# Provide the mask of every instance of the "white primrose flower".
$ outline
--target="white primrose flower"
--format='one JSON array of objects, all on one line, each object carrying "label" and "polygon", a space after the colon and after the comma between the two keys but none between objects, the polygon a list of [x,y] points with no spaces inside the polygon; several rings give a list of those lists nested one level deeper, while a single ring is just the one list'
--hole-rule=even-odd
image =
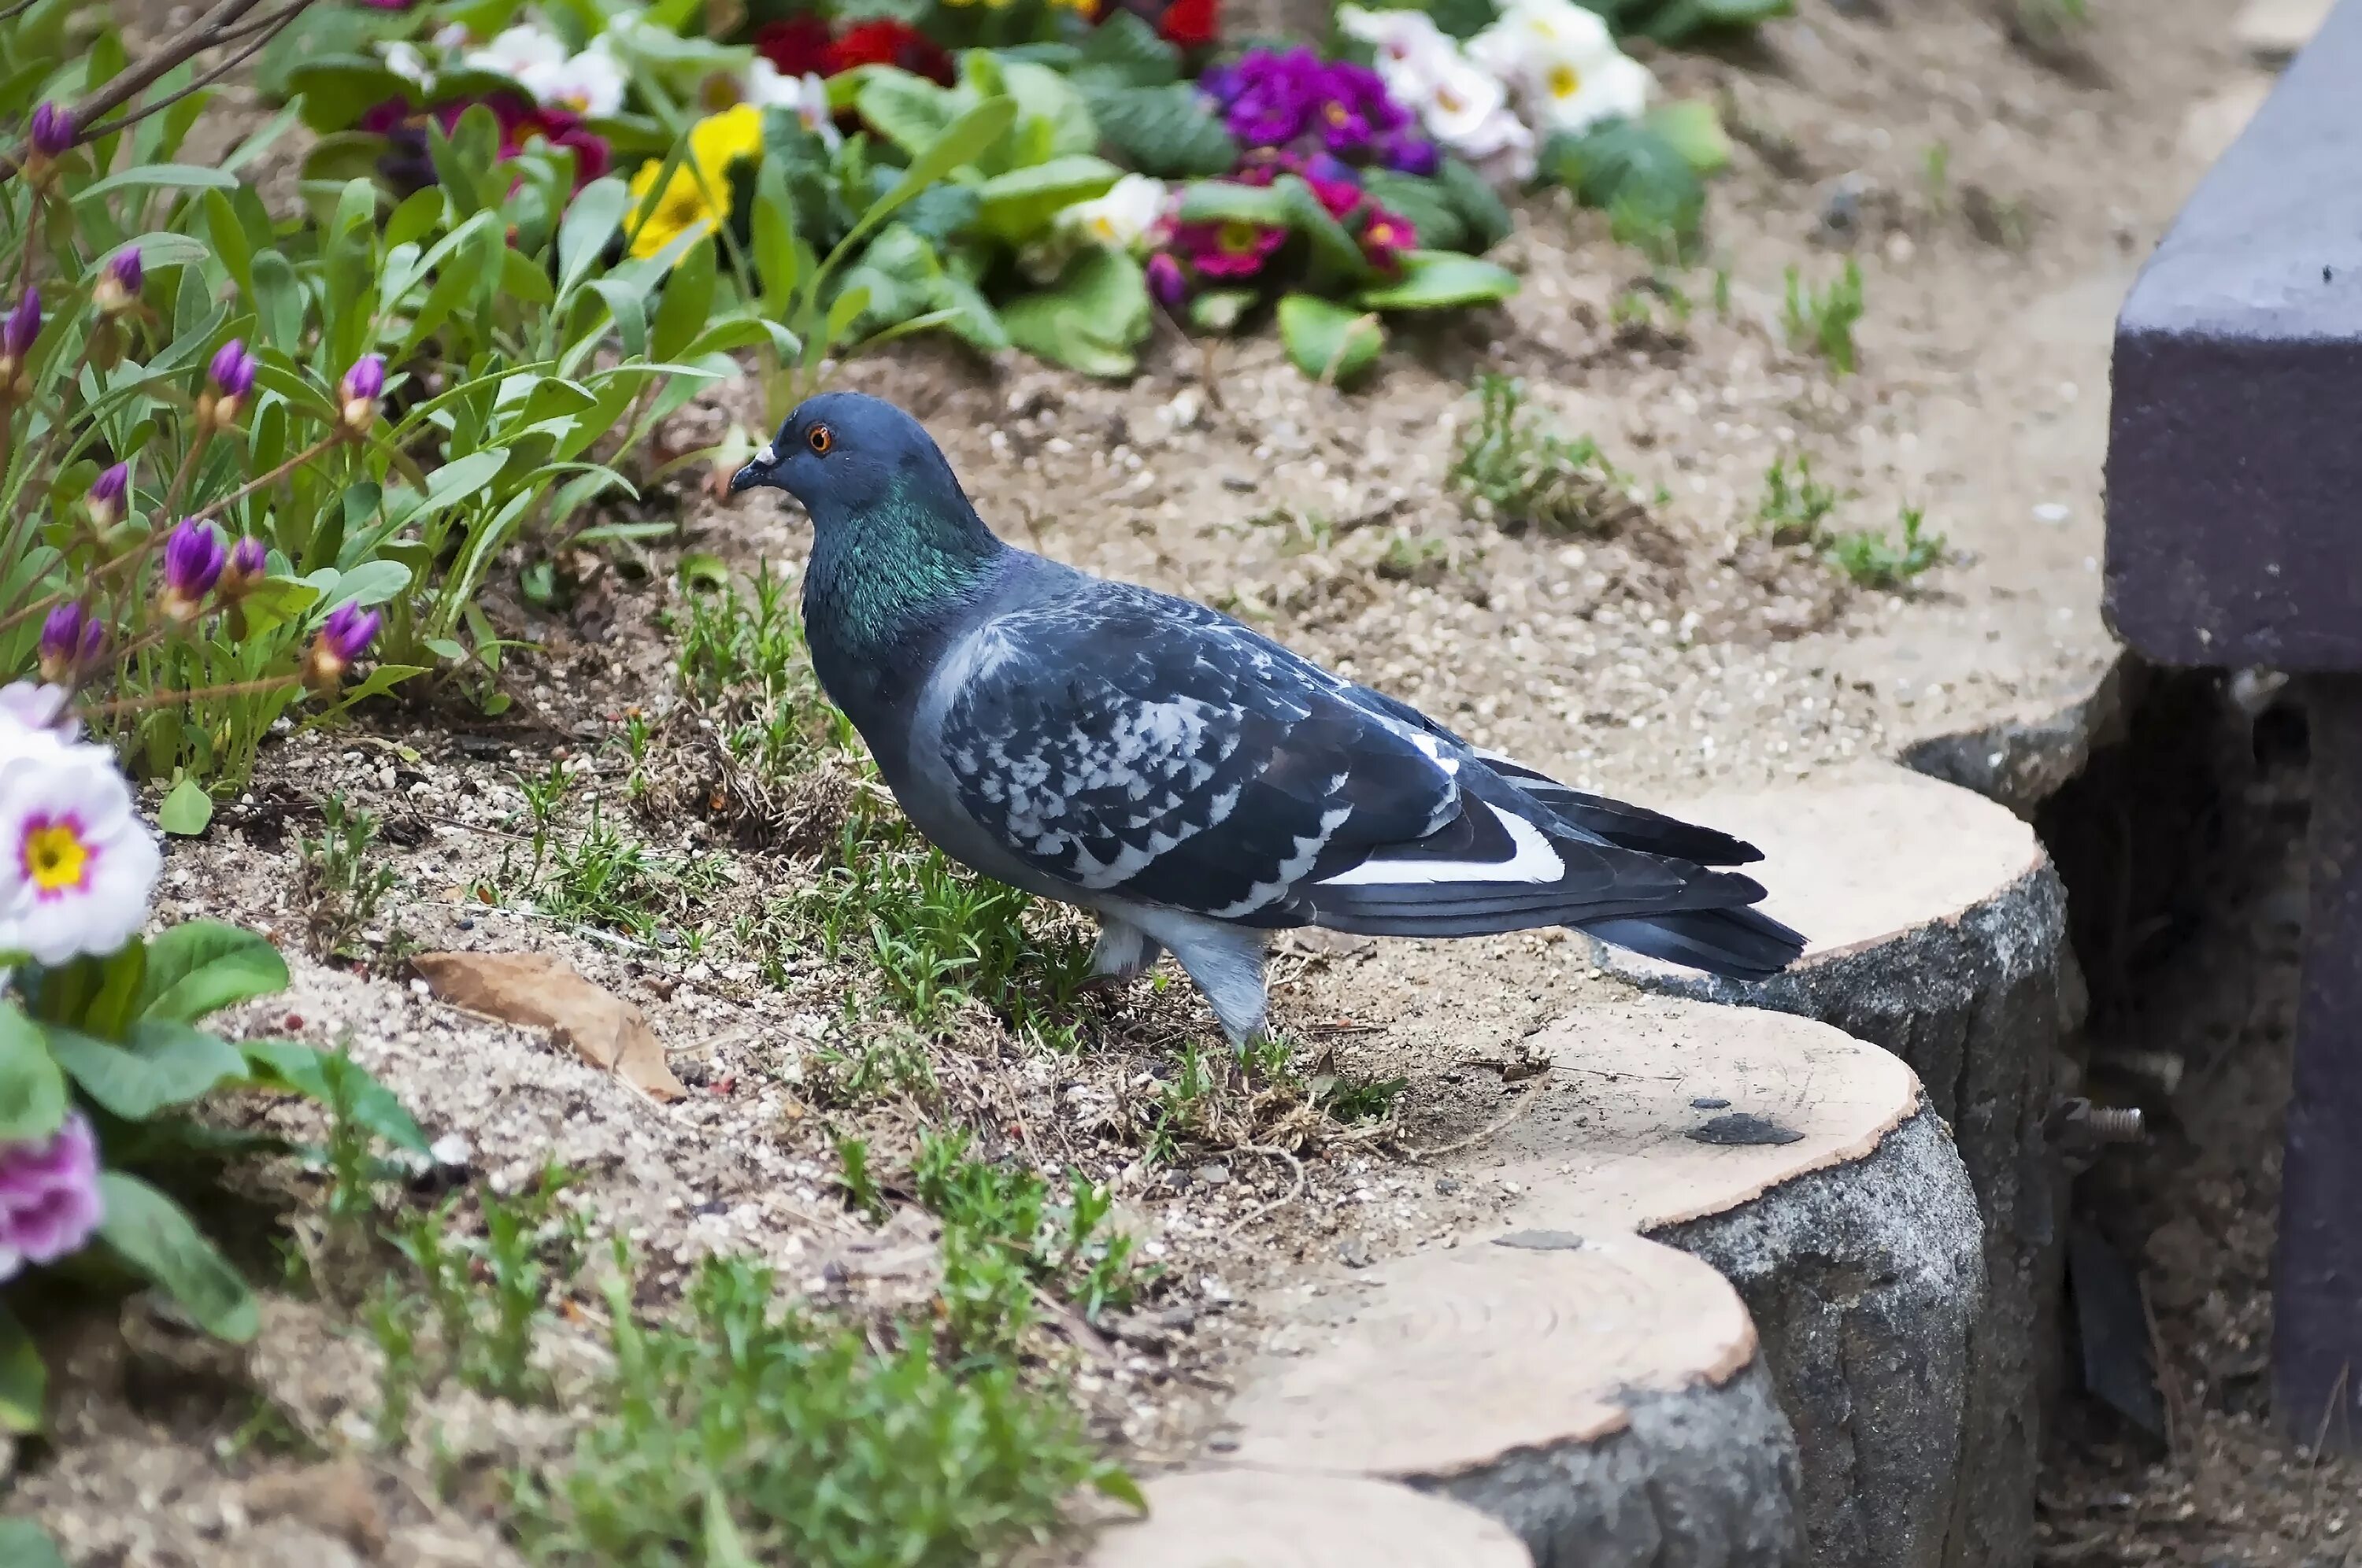
[{"label": "white primrose flower", "polygon": [[1067,206],[1057,215],[1056,226],[1082,238],[1134,254],[1144,248],[1150,233],[1164,211],[1170,191],[1164,182],[1147,175],[1128,172],[1100,196]]},{"label": "white primrose flower", "polygon": [[1533,171],[1533,135],[1510,107],[1508,87],[1499,73],[1468,56],[1422,12],[1399,10],[1370,11],[1350,5],[1340,7],[1337,21],[1345,32],[1373,45],[1375,68],[1390,96],[1416,111],[1426,132],[1456,154],[1499,175],[1522,180]]},{"label": "white primrose flower", "polygon": [[469,68],[506,76],[530,88],[532,75],[562,66],[569,56],[564,41],[556,33],[534,22],[521,22],[502,31],[486,45],[467,51],[462,60]]},{"label": "white primrose flower", "polygon": [[392,40],[379,44],[380,54],[387,69],[397,76],[414,84],[425,86],[430,82],[432,72],[422,51],[414,44],[402,40]]},{"label": "white primrose flower", "polygon": [[1469,54],[1515,84],[1530,117],[1551,129],[1577,133],[1608,119],[1637,117],[1645,108],[1656,84],[1649,70],[1619,50],[1605,20],[1571,0],[1508,0],[1498,20],[1470,41]]},{"label": "white primrose flower", "polygon": [[106,955],[120,947],[144,922],[161,859],[157,842],[137,814],[130,788],[105,747],[69,741],[57,729],[31,727],[21,715],[40,711],[39,691],[21,682],[0,697],[0,950],[24,952],[44,966],[56,966],[82,955]]},{"label": "white primrose flower", "polygon": [[783,75],[770,61],[758,55],[752,62],[740,84],[742,101],[763,108],[782,107],[793,110],[805,129],[815,135],[831,153],[840,147],[843,139],[830,107],[825,82],[817,73],[808,72],[799,78]]}]

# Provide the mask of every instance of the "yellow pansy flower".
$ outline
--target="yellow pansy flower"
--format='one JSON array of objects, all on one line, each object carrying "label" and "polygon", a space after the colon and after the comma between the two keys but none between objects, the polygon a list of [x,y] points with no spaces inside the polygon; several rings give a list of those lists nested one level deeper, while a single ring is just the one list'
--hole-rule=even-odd
[{"label": "yellow pansy flower", "polygon": [[709,233],[728,218],[730,201],[729,170],[734,163],[760,160],[762,141],[762,110],[752,104],[743,104],[697,121],[689,133],[687,152],[659,193],[656,187],[665,161],[654,159],[643,164],[630,183],[635,220],[640,225],[629,248],[635,257],[656,256],[686,232]]}]

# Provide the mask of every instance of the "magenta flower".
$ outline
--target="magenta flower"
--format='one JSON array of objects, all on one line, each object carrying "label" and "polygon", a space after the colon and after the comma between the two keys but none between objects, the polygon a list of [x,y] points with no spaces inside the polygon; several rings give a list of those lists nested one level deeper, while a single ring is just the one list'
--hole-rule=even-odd
[{"label": "magenta flower", "polygon": [[1440,167],[1440,154],[1435,142],[1407,130],[1394,133],[1386,138],[1380,150],[1380,161],[1389,169],[1418,177],[1431,177]]},{"label": "magenta flower", "polygon": [[1372,264],[1390,273],[1398,266],[1401,254],[1416,247],[1418,240],[1416,227],[1407,219],[1381,208],[1374,207],[1358,237],[1364,254]]},{"label": "magenta flower", "polygon": [[169,536],[164,549],[164,585],[159,606],[167,616],[179,621],[193,620],[219,580],[226,564],[226,551],[212,525],[184,518]]},{"label": "magenta flower", "polygon": [[381,625],[381,615],[348,602],[330,613],[307,653],[304,679],[315,691],[332,691],[346,670],[365,653]]},{"label": "magenta flower", "polygon": [[28,1264],[48,1264],[80,1250],[95,1231],[104,1217],[96,1142],[89,1122],[78,1112],[71,1112],[57,1132],[45,1140],[0,1146],[0,1281],[15,1276]]},{"label": "magenta flower", "polygon": [[110,315],[118,314],[137,303],[144,282],[144,270],[139,248],[134,245],[118,253],[110,262],[94,287],[94,301],[102,312]]},{"label": "magenta flower", "polygon": [[127,462],[118,462],[103,470],[93,483],[84,497],[84,502],[94,523],[102,530],[111,526],[121,515],[127,492],[129,469]]},{"label": "magenta flower", "polygon": [[30,120],[29,138],[33,151],[44,159],[55,159],[71,149],[74,142],[75,128],[71,112],[53,103],[44,102],[35,107]]},{"label": "magenta flower", "polygon": [[20,301],[0,322],[0,359],[21,362],[29,352],[39,334],[41,323],[41,307],[38,290],[28,288]]},{"label": "magenta flower", "polygon": [[1184,254],[1195,273],[1206,277],[1249,277],[1260,271],[1270,257],[1286,239],[1288,232],[1285,227],[1262,226],[1241,220],[1178,224],[1175,228],[1174,244]]},{"label": "magenta flower", "polygon": [[241,339],[232,338],[212,359],[208,372],[210,379],[220,393],[229,398],[241,398],[251,389],[259,365],[257,358],[247,351]]},{"label": "magenta flower", "polygon": [[1322,93],[1321,67],[1311,49],[1298,48],[1284,53],[1266,50],[1252,50],[1233,64],[1206,72],[1198,85],[1221,108],[1226,127],[1242,144],[1250,147],[1279,146],[1301,135]]},{"label": "magenta flower", "polygon": [[53,608],[45,619],[39,646],[39,664],[43,681],[52,684],[72,686],[97,660],[105,649],[105,631],[80,602],[71,602]]}]

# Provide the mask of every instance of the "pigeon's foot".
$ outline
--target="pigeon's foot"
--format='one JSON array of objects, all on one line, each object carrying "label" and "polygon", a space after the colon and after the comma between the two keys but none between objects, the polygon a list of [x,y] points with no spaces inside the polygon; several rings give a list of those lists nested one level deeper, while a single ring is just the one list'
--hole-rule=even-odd
[{"label": "pigeon's foot", "polygon": [[1101,914],[1101,931],[1092,955],[1090,977],[1086,984],[1088,988],[1113,990],[1152,970],[1164,950],[1163,945],[1137,926],[1116,916]]}]

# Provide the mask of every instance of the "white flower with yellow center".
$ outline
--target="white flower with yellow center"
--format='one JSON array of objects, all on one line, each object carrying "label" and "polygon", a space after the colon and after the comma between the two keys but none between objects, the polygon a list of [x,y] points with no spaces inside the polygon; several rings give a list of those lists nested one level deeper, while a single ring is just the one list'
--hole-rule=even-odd
[{"label": "white flower with yellow center", "polygon": [[82,955],[104,955],[118,949],[143,923],[161,860],[159,846],[134,810],[131,790],[105,748],[66,741],[54,731],[31,729],[13,720],[0,722],[0,951],[24,952],[44,966],[57,966]]},{"label": "white flower with yellow center", "polygon": [[534,22],[523,22],[505,28],[482,48],[469,50],[463,58],[466,67],[505,76],[531,88],[531,75],[562,66],[569,56],[565,42],[556,33]]},{"label": "white flower with yellow center", "polygon": [[1643,112],[1656,83],[1650,71],[1619,50],[1605,20],[1570,0],[1509,0],[1496,21],[1469,42],[1470,55],[1514,83],[1530,118],[1547,128],[1576,134],[1612,118],[1636,118]]},{"label": "white flower with yellow center", "polygon": [[627,69],[607,46],[604,36],[580,53],[564,59],[553,65],[537,67],[521,80],[540,104],[563,108],[585,117],[599,118],[615,115],[623,105],[628,81]]},{"label": "white flower with yellow center", "polygon": [[1136,253],[1144,248],[1148,236],[1164,212],[1170,193],[1164,182],[1143,174],[1127,173],[1100,196],[1068,206],[1058,214],[1058,226],[1077,237],[1120,250]]}]

